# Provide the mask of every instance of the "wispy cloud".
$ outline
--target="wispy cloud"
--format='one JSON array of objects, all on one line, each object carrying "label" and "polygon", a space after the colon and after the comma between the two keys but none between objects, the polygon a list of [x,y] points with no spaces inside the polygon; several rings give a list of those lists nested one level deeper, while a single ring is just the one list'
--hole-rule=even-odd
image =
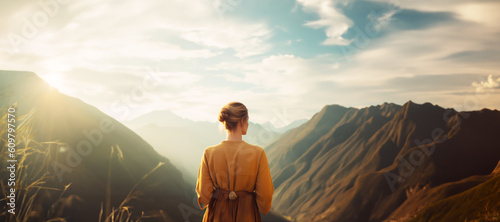
[{"label": "wispy cloud", "polygon": [[201,29],[192,30],[184,32],[181,37],[187,40],[210,48],[223,49],[233,49],[235,52],[235,56],[239,58],[263,54],[269,50],[270,46],[267,42],[272,32],[267,28],[265,24],[239,23],[234,22],[220,21]]},{"label": "wispy cloud", "polygon": [[[319,14],[320,19],[312,21],[308,21],[305,25],[309,27],[317,29],[324,28],[327,39],[322,44],[329,45],[348,45],[351,41],[346,39],[342,36],[353,24],[353,22],[343,14],[339,10],[336,6],[337,4],[341,4],[337,1],[323,0],[315,0],[311,1],[303,0],[296,0],[306,11],[310,11]],[[343,1],[345,5],[347,1]]]}]

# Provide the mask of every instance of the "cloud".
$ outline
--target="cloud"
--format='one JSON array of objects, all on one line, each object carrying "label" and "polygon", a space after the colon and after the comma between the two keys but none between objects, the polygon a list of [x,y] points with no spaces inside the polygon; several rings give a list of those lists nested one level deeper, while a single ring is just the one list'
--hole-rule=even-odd
[{"label": "cloud", "polygon": [[475,87],[476,92],[481,93],[486,93],[486,92],[490,93],[494,91],[495,89],[499,89],[500,87],[500,78],[497,78],[495,79],[492,74],[488,75],[488,76],[487,80],[483,81],[475,82],[477,81],[472,82],[472,86]]},{"label": "cloud", "polygon": [[429,74],[431,75],[417,75],[405,77],[395,77],[390,79],[383,84],[380,88],[387,89],[395,90],[399,93],[409,92],[413,93],[416,92],[420,93],[431,92],[444,92],[446,93],[452,91],[460,92],[464,90],[470,88],[470,82],[478,79],[478,74],[445,74],[435,75]]},{"label": "cloud", "polygon": [[[405,77],[423,75],[453,74],[468,73],[479,75],[487,73],[498,74],[498,65],[487,58],[480,58],[468,59],[461,56],[458,60],[456,54],[473,49],[478,52],[487,52],[491,53],[500,51],[500,46],[492,43],[498,42],[499,35],[497,30],[483,27],[460,20],[454,20],[448,22],[426,27],[421,29],[404,30],[394,31],[382,38],[372,39],[362,39],[367,43],[361,47],[350,47],[354,52],[351,62],[341,65],[339,72],[350,77],[339,80],[346,83],[351,81],[355,84],[364,79],[364,84],[378,84],[394,77]],[[483,53],[473,53],[466,56],[480,56],[485,57]]]},{"label": "cloud", "polygon": [[498,7],[500,6],[500,2],[496,1],[484,0],[442,0],[438,1],[428,0],[413,1],[401,0],[393,1],[395,0],[376,0],[374,1],[393,4],[397,7],[405,9],[417,10],[423,12],[446,13],[452,13],[458,18],[465,21],[475,23],[479,25],[499,28],[500,24],[496,21],[500,20],[500,16],[497,12]]},{"label": "cloud", "polygon": [[[263,23],[241,22],[231,20],[227,21],[221,21],[214,6],[205,1],[195,1],[188,4],[183,4],[178,1],[154,1],[143,4],[132,1],[108,2],[88,1],[84,4],[71,2],[64,5],[59,5],[45,26],[41,27],[34,26],[37,31],[33,37],[27,38],[22,35],[24,26],[32,23],[31,18],[38,13],[44,13],[43,8],[35,7],[38,1],[30,1],[30,4],[10,6],[12,11],[18,12],[4,15],[0,27],[8,27],[0,31],[1,35],[6,36],[13,33],[27,40],[13,45],[8,41],[0,41],[0,46],[13,58],[25,53],[39,55],[45,58],[61,54],[72,55],[68,60],[75,62],[83,59],[92,63],[96,61],[126,59],[126,58],[162,60],[207,58],[219,55],[223,49],[233,49],[238,57],[242,57],[264,53],[268,48],[265,41],[271,34]],[[30,18],[25,22],[24,17]],[[17,26],[7,25],[11,23]]]},{"label": "cloud", "polygon": [[[419,102],[432,102],[449,107],[463,103],[465,97],[480,91],[496,90],[500,74],[498,61],[500,32],[497,12],[500,4],[493,1],[442,0],[402,1],[398,4],[392,0],[368,1],[312,0],[283,1],[275,4],[265,0],[243,2],[221,18],[212,1],[196,0],[190,2],[153,0],[146,3],[135,1],[99,1],[71,2],[60,6],[59,10],[18,52],[14,52],[7,37],[9,33],[21,34],[25,16],[28,20],[41,9],[36,0],[11,3],[0,9],[0,65],[5,69],[30,70],[53,81],[67,93],[84,100],[109,114],[115,113],[110,104],[139,92],[151,69],[163,82],[153,89],[147,91],[147,97],[134,104],[127,118],[160,109],[169,109],[182,116],[196,120],[214,120],[221,106],[233,100],[242,101],[252,109],[252,121],[263,122],[272,118],[275,110],[287,109],[294,118],[309,117],[327,104],[361,107],[386,102],[403,103],[410,99]],[[380,31],[379,35],[367,35],[366,24],[375,24]],[[498,103],[492,95],[489,100],[481,100],[480,105],[498,108]],[[350,60],[346,60],[342,49],[354,50]],[[492,79],[476,79],[490,74]]]},{"label": "cloud", "polygon": [[242,58],[245,57],[262,54],[266,52],[270,49],[270,45],[266,42],[271,35],[270,29],[264,24],[254,23],[256,24],[230,22],[228,21],[221,21],[213,24],[201,29],[197,29],[184,32],[181,37],[189,41],[212,48],[223,49],[232,48],[235,52],[235,56]]},{"label": "cloud", "polygon": [[[263,122],[273,117],[273,110],[278,110],[287,109],[292,121],[299,118],[311,116],[323,106],[330,103],[342,102],[332,97],[333,93],[341,89],[336,89],[336,84],[332,79],[336,74],[339,65],[331,55],[321,55],[311,58],[304,58],[291,54],[280,54],[278,55],[271,55],[255,61],[223,62],[212,66],[212,71],[219,73],[217,77],[222,78],[221,82],[226,82],[223,87],[214,87],[212,92],[197,92],[209,98],[192,97],[201,103],[216,104],[222,101],[242,100],[247,106],[252,108],[252,119],[257,122]],[[214,112],[219,111],[213,107]],[[219,92],[215,95],[211,95],[215,92]]]},{"label": "cloud", "polygon": [[226,63],[218,64],[212,67],[215,70],[227,71],[238,68],[243,75],[239,78],[229,77],[225,77],[229,81],[238,81],[254,85],[255,88],[281,95],[292,96],[306,93],[313,89],[315,83],[330,80],[332,75],[338,69],[339,65],[332,56],[322,55],[311,58],[304,58],[289,54],[283,54],[279,55],[271,55],[255,62],[234,63],[229,66]]},{"label": "cloud", "polygon": [[446,60],[451,60],[458,63],[463,63],[474,64],[472,63],[484,64],[488,63],[493,64],[497,64],[500,59],[500,54],[499,54],[497,49],[494,48],[492,49],[472,50],[466,49],[462,51],[448,55],[445,57],[441,59]]},{"label": "cloud", "polygon": [[0,48],[1,54],[0,65],[3,69],[30,70],[53,82],[65,93],[79,98],[104,110],[108,113],[113,113],[110,102],[130,94],[133,90],[141,85],[150,68],[160,67],[154,74],[164,81],[154,90],[148,92],[148,99],[141,100],[141,106],[130,110],[130,117],[139,113],[157,109],[182,107],[182,99],[189,105],[189,100],[181,91],[205,92],[199,82],[207,72],[203,69],[207,60],[221,56],[228,51],[240,58],[262,54],[268,51],[267,40],[272,33],[263,22],[256,22],[232,20],[221,20],[211,1],[194,0],[187,4],[180,1],[168,1],[152,0],[146,4],[135,1],[101,1],[71,2],[58,6],[57,11],[43,27],[37,27],[37,34],[24,43],[18,51],[14,50],[7,37],[9,33],[15,33],[22,36],[23,18],[31,19],[36,13],[43,11],[36,0],[10,4],[0,9],[3,13],[0,22]]},{"label": "cloud", "polygon": [[374,13],[367,16],[370,20],[376,24],[372,29],[379,30],[386,26],[391,22],[392,18],[395,14],[400,12],[400,11],[394,8],[392,10],[384,11],[381,12],[379,16]]},{"label": "cloud", "polygon": [[483,2],[480,1],[476,2],[470,2],[463,4],[457,6],[455,11],[462,19],[473,22],[477,24],[480,24],[488,26],[491,28],[496,28],[500,27],[500,23],[496,22],[500,20],[500,15],[498,12],[498,7],[500,6],[500,2],[493,1],[487,2]]},{"label": "cloud", "polygon": [[312,21],[305,23],[306,26],[316,29],[324,28],[327,39],[322,43],[325,45],[347,45],[351,42],[341,36],[353,25],[353,22],[348,18],[335,6],[340,3],[336,1],[324,0],[315,0],[311,1],[303,0],[296,0],[302,6],[305,11],[310,11],[318,14],[320,18],[318,20]]}]

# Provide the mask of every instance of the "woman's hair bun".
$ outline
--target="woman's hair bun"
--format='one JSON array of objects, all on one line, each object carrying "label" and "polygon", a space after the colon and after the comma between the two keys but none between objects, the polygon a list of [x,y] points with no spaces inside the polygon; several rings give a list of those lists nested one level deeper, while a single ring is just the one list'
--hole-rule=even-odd
[{"label": "woman's hair bun", "polygon": [[227,121],[225,120],[229,117],[229,113],[228,110],[223,108],[219,114],[219,121],[222,122]]},{"label": "woman's hair bun", "polygon": [[239,102],[230,102],[221,109],[219,113],[219,117],[218,120],[223,123],[224,123],[226,129],[231,131],[237,128],[237,126],[241,120],[248,120],[248,111],[246,107],[246,106]]}]

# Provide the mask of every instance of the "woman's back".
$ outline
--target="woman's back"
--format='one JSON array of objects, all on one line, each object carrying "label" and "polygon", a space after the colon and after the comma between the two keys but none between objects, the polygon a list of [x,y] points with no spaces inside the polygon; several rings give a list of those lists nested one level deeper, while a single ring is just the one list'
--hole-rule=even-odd
[{"label": "woman's back", "polygon": [[[204,221],[208,221],[208,215],[213,213],[214,221],[258,221],[258,210],[265,214],[269,213],[273,191],[274,191],[266,155],[264,151],[261,147],[249,144],[244,141],[222,141],[220,144],[209,147],[205,150],[201,164],[198,178],[197,191],[199,195],[199,203],[208,204],[215,188],[226,191],[247,191],[249,195],[240,192],[236,200],[219,200],[218,205],[215,209],[208,209],[214,211],[205,213]],[[255,191],[255,198],[251,196],[253,191]],[[237,206],[235,211],[233,210],[234,206]]]},{"label": "woman's back", "polygon": [[198,177],[196,189],[198,196],[198,203],[202,209],[208,207],[203,217],[203,221],[242,222],[246,221],[261,222],[259,211],[266,215],[271,209],[272,195],[274,190],[269,167],[267,157],[264,151],[261,147],[248,144],[242,140],[242,136],[246,135],[249,123],[248,122],[249,117],[247,108],[242,103],[236,102],[231,102],[224,106],[219,113],[219,121],[224,124],[227,131],[227,140],[223,141],[219,144],[205,149],[201,162]]}]

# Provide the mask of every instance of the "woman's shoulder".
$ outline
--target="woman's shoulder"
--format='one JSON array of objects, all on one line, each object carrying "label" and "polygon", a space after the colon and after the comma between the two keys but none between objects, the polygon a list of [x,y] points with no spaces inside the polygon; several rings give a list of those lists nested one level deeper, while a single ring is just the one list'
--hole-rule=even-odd
[{"label": "woman's shoulder", "polygon": [[243,147],[245,151],[243,152],[246,153],[247,155],[251,155],[262,156],[264,154],[265,156],[265,150],[261,147],[257,145],[246,143],[248,142],[243,142],[245,143],[245,147]]},{"label": "woman's shoulder", "polygon": [[218,144],[214,145],[206,147],[204,151],[205,153],[210,152],[220,147],[221,144]]},{"label": "woman's shoulder", "polygon": [[256,150],[256,151],[263,152],[264,150],[263,148],[257,145],[251,144],[244,141],[243,141],[246,145],[246,146]]}]

